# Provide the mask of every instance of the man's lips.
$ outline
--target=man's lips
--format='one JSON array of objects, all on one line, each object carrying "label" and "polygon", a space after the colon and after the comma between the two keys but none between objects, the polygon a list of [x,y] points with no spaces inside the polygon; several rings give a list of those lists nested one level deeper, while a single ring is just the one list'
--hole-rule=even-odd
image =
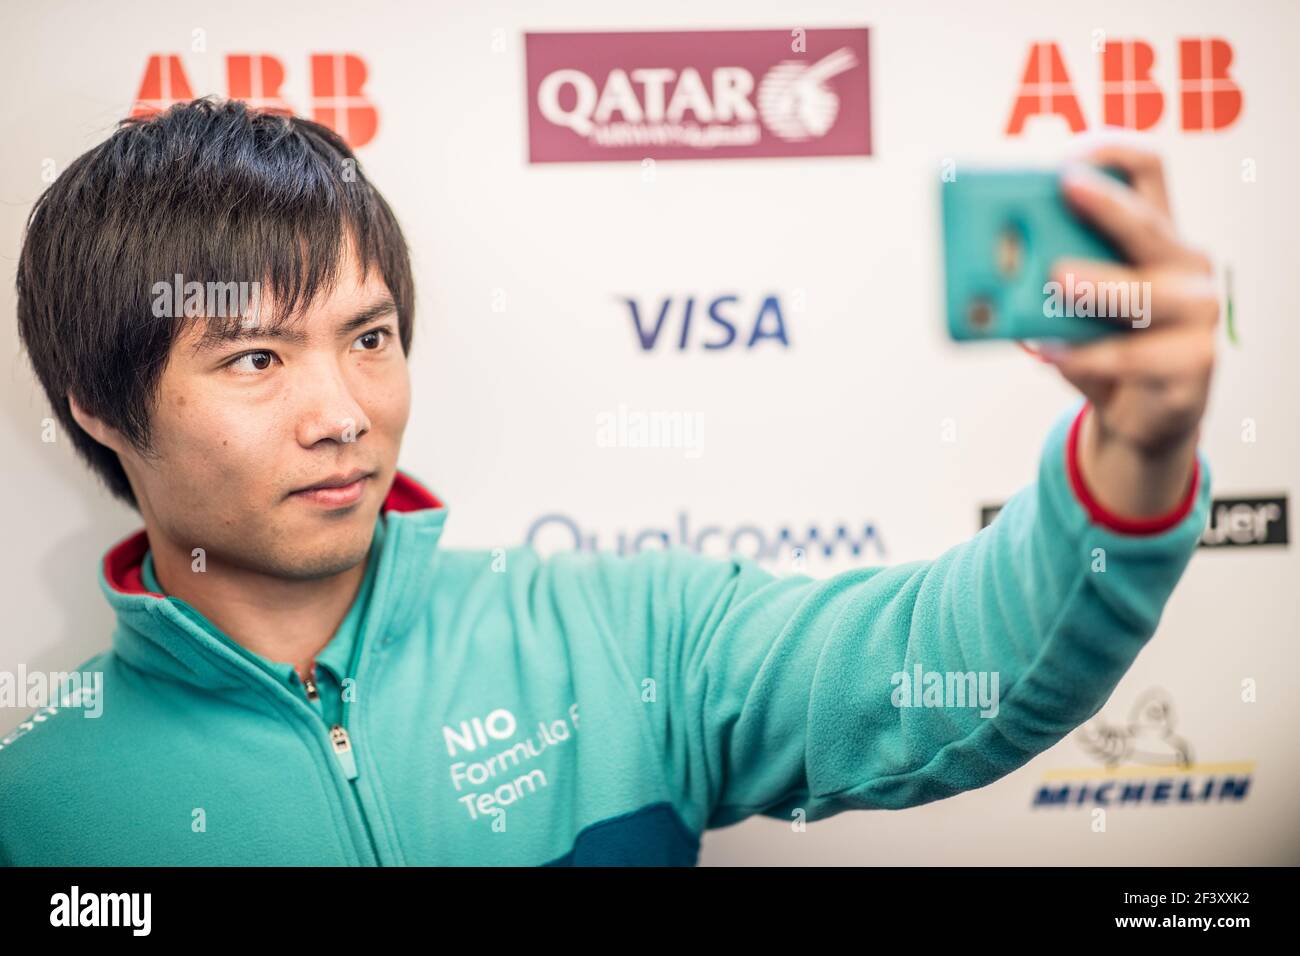
[{"label": "man's lips", "polygon": [[357,470],[343,475],[336,475],[291,493],[290,497],[329,507],[340,507],[352,504],[359,500],[364,492],[368,481],[374,476],[374,472]]}]

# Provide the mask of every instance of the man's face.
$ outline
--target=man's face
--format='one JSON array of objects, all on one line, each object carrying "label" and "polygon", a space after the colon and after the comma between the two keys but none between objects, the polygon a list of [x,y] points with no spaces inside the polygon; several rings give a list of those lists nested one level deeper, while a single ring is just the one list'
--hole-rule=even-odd
[{"label": "man's face", "polygon": [[[376,270],[365,284],[350,249],[336,288],[306,309],[287,337],[260,335],[196,350],[207,323],[190,319],[172,348],[154,415],[153,455],[141,458],[131,448],[120,454],[146,519],[181,552],[204,547],[207,559],[291,580],[320,578],[352,568],[368,554],[377,515],[394,476],[400,444],[409,413],[409,378],[395,311],[386,285]],[[297,491],[359,472],[366,474],[358,486],[311,495]],[[262,315],[275,303],[263,288]]]}]

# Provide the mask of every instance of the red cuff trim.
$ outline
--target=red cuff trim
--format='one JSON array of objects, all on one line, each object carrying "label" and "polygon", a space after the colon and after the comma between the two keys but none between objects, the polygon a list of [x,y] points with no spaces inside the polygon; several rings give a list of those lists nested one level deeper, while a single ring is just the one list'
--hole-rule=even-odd
[{"label": "red cuff trim", "polygon": [[1184,499],[1171,511],[1163,515],[1139,519],[1123,517],[1108,510],[1095,499],[1084,482],[1078,459],[1077,448],[1082,421],[1091,404],[1086,401],[1072,423],[1066,445],[1066,464],[1071,486],[1077,498],[1093,522],[1114,532],[1132,535],[1149,535],[1166,531],[1180,523],[1191,511],[1195,503],[1200,481],[1198,456],[1194,456],[1189,487]]}]

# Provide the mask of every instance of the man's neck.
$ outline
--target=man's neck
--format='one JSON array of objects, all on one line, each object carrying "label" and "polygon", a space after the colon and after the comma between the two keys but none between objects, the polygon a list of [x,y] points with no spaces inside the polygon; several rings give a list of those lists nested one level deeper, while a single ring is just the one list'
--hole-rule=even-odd
[{"label": "man's neck", "polygon": [[150,542],[155,575],[164,592],[186,601],[235,642],[266,659],[293,665],[300,677],[309,676],[315,658],[336,633],[356,597],[364,578],[369,555],[354,567],[330,577],[313,580],[292,580],[210,562],[202,573],[193,572],[190,556],[161,542],[156,547]]}]

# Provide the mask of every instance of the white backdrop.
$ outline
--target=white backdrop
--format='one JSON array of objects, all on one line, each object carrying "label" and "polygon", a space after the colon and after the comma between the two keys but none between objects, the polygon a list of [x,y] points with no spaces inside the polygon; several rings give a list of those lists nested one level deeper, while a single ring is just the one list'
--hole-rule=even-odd
[{"label": "white backdrop", "polygon": [[[17,346],[12,278],[24,221],[51,162],[57,170],[108,134],[134,104],[150,55],[179,55],[195,94],[226,94],[226,54],[268,53],[285,65],[284,97],[306,113],[312,53],[355,53],[369,68],[363,93],[378,110],[378,130],[357,154],[404,224],[417,272],[418,315],[412,365],[415,400],[401,461],[449,505],[445,547],[517,545],[540,516],[562,513],[606,547],[646,529],[704,525],[876,530],[861,564],[929,558],[978,530],[980,505],[1001,502],[1032,478],[1043,436],[1072,396],[1055,374],[1008,344],[959,347],[946,340],[940,312],[936,202],[943,159],[1056,160],[1070,136],[1061,119],[1032,119],[1018,137],[1005,132],[1033,42],[1058,43],[1090,130],[1103,123],[1097,35],[1151,44],[1165,111],[1149,134],[1165,153],[1177,224],[1233,272],[1237,345],[1224,340],[1203,445],[1212,463],[1215,498],[1295,495],[1299,460],[1293,281],[1300,254],[1296,236],[1300,9],[1293,2],[1009,4],[667,0],[643,5],[571,0],[562,3],[308,4],[269,15],[266,3],[6,4],[0,14],[3,151],[0,162],[4,375],[5,613],[0,669],[70,669],[107,645],[112,619],[94,581],[98,559],[139,520],[98,488],[63,441],[41,442],[48,406]],[[1102,766],[1071,738],[989,788],[911,811],[845,814],[802,831],[762,818],[706,834],[702,863],[839,863],[1248,864],[1300,862],[1297,557],[1290,545],[1198,549],[1153,638],[1102,713],[1114,724],[1152,687],[1167,693],[1198,763],[1187,774],[1128,766],[1126,780],[1250,778],[1242,800],[1114,807],[1105,833],[1093,832],[1087,807],[1033,807],[1040,785],[1096,781]],[[804,29],[868,28],[872,156],[530,164],[524,32]],[[1184,131],[1178,93],[1178,40],[1185,37],[1226,40],[1244,105],[1236,121],[1216,131]],[[683,412],[702,425],[697,455],[682,448],[606,447],[597,424],[618,410]],[[680,297],[695,296],[697,314],[722,295],[735,295],[739,345],[717,350],[675,347]],[[667,342],[643,352],[622,298],[652,314],[673,295]],[[743,347],[763,297],[779,298],[789,342]],[[837,561],[811,557],[806,570],[820,576],[854,563],[843,551]],[[0,732],[27,714],[0,708]],[[1242,681],[1255,681],[1257,701],[1242,702]]]}]

